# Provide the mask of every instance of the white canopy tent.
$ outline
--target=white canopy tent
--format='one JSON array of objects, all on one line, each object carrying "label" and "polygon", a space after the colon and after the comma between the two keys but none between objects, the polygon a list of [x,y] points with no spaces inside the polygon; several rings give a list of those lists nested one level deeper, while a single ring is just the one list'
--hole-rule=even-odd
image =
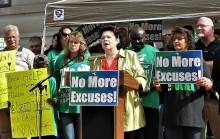
[{"label": "white canopy tent", "polygon": [[[76,26],[86,24],[110,23],[115,22],[141,21],[154,20],[159,20],[175,22],[174,24],[176,27],[177,18],[179,23],[186,19],[194,19],[201,16],[208,16],[213,18],[216,22],[219,21],[218,15],[220,15],[220,0],[62,0],[60,1],[47,4],[45,8],[45,15],[44,30],[43,37],[46,33],[46,29],[53,27],[58,27],[62,25],[67,25]],[[62,12],[58,14],[61,18],[55,20],[56,14],[54,14],[57,10]],[[170,20],[174,18],[176,20]]]},{"label": "white canopy tent", "polygon": [[[48,26],[57,26],[65,24],[73,25],[86,24],[98,23],[117,22],[131,21],[142,20],[173,19],[182,18],[190,18],[202,16],[215,16],[220,15],[220,0],[63,0],[56,2],[52,3],[48,3],[45,10],[45,24],[48,28]],[[64,19],[55,21],[53,20],[54,16],[54,9],[64,9]]]}]

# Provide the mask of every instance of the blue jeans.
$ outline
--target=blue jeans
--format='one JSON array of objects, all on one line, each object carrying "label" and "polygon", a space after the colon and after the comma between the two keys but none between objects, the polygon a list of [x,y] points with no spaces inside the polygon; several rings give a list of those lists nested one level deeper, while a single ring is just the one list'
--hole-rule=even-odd
[{"label": "blue jeans", "polygon": [[200,139],[201,129],[202,128],[191,127],[179,126],[175,126],[171,127],[169,126],[164,127],[166,128],[166,139]]},{"label": "blue jeans", "polygon": [[69,114],[61,113],[61,117],[62,129],[62,134],[64,138],[65,139],[76,139],[78,138],[79,124],[79,118],[80,118],[79,114],[67,113]]}]

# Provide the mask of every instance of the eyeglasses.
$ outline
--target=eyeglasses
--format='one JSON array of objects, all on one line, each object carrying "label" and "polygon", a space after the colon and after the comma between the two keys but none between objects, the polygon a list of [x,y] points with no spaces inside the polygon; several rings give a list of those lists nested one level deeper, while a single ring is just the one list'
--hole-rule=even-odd
[{"label": "eyeglasses", "polygon": [[200,28],[198,27],[203,28],[204,28],[208,26],[212,26],[210,25],[199,24],[195,26],[197,27],[195,28]]},{"label": "eyeglasses", "polygon": [[61,32],[62,36],[66,37],[70,35],[70,32],[69,34],[64,32]]},{"label": "eyeglasses", "polygon": [[110,39],[113,37],[109,36],[103,36],[102,35],[101,40],[105,40],[105,38]]}]

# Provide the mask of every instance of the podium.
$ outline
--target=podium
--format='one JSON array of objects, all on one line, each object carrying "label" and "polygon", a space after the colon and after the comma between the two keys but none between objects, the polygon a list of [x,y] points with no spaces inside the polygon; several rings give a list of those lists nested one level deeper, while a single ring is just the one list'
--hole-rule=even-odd
[{"label": "podium", "polygon": [[81,121],[80,120],[81,125],[80,132],[80,139],[124,139],[124,108],[125,102],[124,104],[124,99],[126,92],[126,88],[139,89],[139,84],[136,79],[133,78],[128,72],[124,71],[119,71],[119,91],[118,102],[118,106],[82,106],[81,109],[81,113],[80,117]]}]

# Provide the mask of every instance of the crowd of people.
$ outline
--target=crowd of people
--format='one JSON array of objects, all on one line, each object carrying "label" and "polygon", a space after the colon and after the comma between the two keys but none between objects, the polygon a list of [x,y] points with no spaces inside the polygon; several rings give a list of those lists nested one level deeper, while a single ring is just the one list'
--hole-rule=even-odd
[{"label": "crowd of people", "polygon": [[[103,55],[90,59],[90,53],[86,43],[86,39],[81,32],[75,31],[69,26],[62,26],[58,32],[53,35],[52,43],[47,50],[43,52],[41,47],[42,41],[40,37],[34,36],[30,38],[30,44],[28,48],[20,45],[20,39],[18,27],[13,25],[8,25],[4,27],[3,32],[6,48],[2,51],[16,50],[16,71],[22,71],[39,68],[48,68],[48,75],[53,75],[49,80],[51,91],[51,97],[47,101],[54,109],[54,115],[56,123],[58,126],[58,136],[45,136],[42,138],[63,139],[79,139],[80,133],[80,115],[81,111],[80,106],[69,106],[69,100],[67,99],[70,93],[69,89],[63,87],[62,80],[64,75],[64,71],[125,70],[138,82],[139,88],[138,90],[127,87],[124,102],[124,139],[206,139],[207,128],[211,130],[215,139],[220,139],[220,134],[217,129],[220,124],[219,105],[220,75],[220,41],[215,38],[215,33],[213,21],[207,17],[199,17],[195,25],[197,34],[200,39],[195,40],[195,34],[194,29],[188,26],[180,27],[174,27],[170,35],[163,36],[163,48],[159,50],[146,42],[146,33],[144,29],[140,27],[133,28],[128,36],[125,29],[111,25],[107,25],[102,27],[99,32],[100,38],[100,45],[103,50]],[[152,80],[147,78],[145,71],[142,64],[150,63],[154,66],[156,59],[156,53],[160,51],[171,51],[179,51],[202,50],[203,56],[203,76],[197,80],[194,84],[161,84],[153,72]],[[7,138],[11,138],[10,117],[9,108],[0,109],[0,136],[4,135]],[[151,80],[150,86],[147,86],[147,80]],[[100,110],[106,109],[110,109],[103,106]],[[68,66],[62,67],[66,64]]]}]

